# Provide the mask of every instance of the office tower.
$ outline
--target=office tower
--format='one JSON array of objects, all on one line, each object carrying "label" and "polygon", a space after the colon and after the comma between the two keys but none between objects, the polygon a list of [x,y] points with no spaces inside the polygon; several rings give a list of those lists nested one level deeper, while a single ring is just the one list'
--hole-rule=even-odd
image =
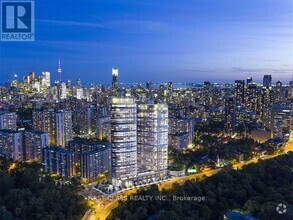
[{"label": "office tower", "polygon": [[81,99],[84,97],[83,92],[83,88],[78,88],[76,89],[76,93],[75,97],[80,100]]},{"label": "office tower", "polygon": [[284,95],[283,86],[282,82],[278,81],[276,83],[274,94],[274,104],[280,104],[284,99],[285,93]]},{"label": "office tower", "polygon": [[97,118],[96,129],[97,136],[100,140],[104,140],[105,139],[109,141],[111,140],[111,130],[110,117],[108,116],[101,116]]},{"label": "office tower", "polygon": [[205,81],[204,83],[203,90],[203,104],[206,106],[210,106],[212,101],[211,100],[211,83],[209,81]]},{"label": "office tower", "polygon": [[82,86],[82,84],[81,79],[77,79],[76,82],[76,88],[81,88]]},{"label": "office tower", "polygon": [[34,72],[30,72],[28,76],[29,83],[33,82],[35,78],[35,73]]},{"label": "office tower", "polygon": [[0,129],[7,129],[16,130],[17,126],[16,123],[17,117],[15,112],[0,112]]},{"label": "office tower", "polygon": [[235,123],[236,117],[236,109],[234,99],[233,97],[228,97],[225,103],[225,115],[226,129],[228,133],[234,132],[235,131],[235,127],[236,121]]},{"label": "office tower", "polygon": [[49,110],[37,110],[33,111],[32,115],[33,121],[33,129],[36,130],[48,132],[49,135],[50,145],[55,146],[60,146],[65,147],[68,142],[68,141],[72,140],[73,136],[72,125],[72,116],[71,111],[64,110],[60,110],[56,111],[52,109],[47,109]]},{"label": "office tower", "polygon": [[271,115],[271,110],[273,103],[273,95],[272,88],[270,87],[263,87],[261,93],[261,122],[263,123],[263,127],[267,129],[270,129]]},{"label": "office tower", "polygon": [[60,90],[59,94],[60,92],[60,99],[66,99],[67,97],[67,88],[65,83],[61,83]]},{"label": "office tower", "polygon": [[248,86],[249,84],[253,82],[252,77],[248,77],[246,81],[246,85]]},{"label": "office tower", "polygon": [[244,103],[244,98],[245,84],[244,80],[235,80],[234,88],[235,90],[235,99],[236,105],[240,105]]},{"label": "office tower", "polygon": [[272,76],[270,75],[264,75],[263,80],[263,87],[271,87],[272,85]]},{"label": "office tower", "polygon": [[81,172],[81,177],[86,179],[89,183],[95,180],[100,174],[108,172],[110,167],[110,147],[108,146],[102,146],[94,150],[86,152],[82,154],[81,155],[81,160],[80,164]]},{"label": "office tower", "polygon": [[112,68],[112,88],[116,88],[116,90],[119,86],[118,79],[118,69],[116,69]]},{"label": "office tower", "polygon": [[35,82],[34,80],[31,84],[31,87],[32,91],[37,91],[39,93],[41,90],[41,85],[40,81],[35,80]]},{"label": "office tower", "polygon": [[17,75],[14,75],[13,80],[11,82],[10,86],[16,88],[18,87],[18,82]]},{"label": "office tower", "polygon": [[250,83],[247,85],[246,94],[246,108],[247,112],[251,112],[256,113],[257,111],[257,85],[254,83]]},{"label": "office tower", "polygon": [[168,164],[168,106],[165,104],[139,104],[137,112],[137,137],[138,153],[138,166],[139,172],[153,171],[158,172],[166,172]]},{"label": "office tower", "polygon": [[57,147],[46,147],[42,149],[42,164],[44,167],[44,171],[51,174],[55,174],[60,176],[63,177],[71,177],[75,175],[76,174],[75,169],[74,151],[67,150]]},{"label": "office tower", "polygon": [[46,87],[50,87],[51,83],[50,76],[50,72],[49,72],[45,71],[47,72],[42,72],[43,78],[44,78]]},{"label": "office tower", "polygon": [[151,88],[152,90],[152,82],[151,81],[147,81],[146,84],[146,89],[150,90]]},{"label": "office tower", "polygon": [[2,129],[4,130],[0,130],[0,155],[1,157],[5,157],[13,159],[15,161],[23,161],[24,158],[23,153],[24,148],[23,143],[23,134],[21,131],[17,131],[6,129]]},{"label": "office tower", "polygon": [[271,120],[271,134],[272,138],[278,137],[284,139],[288,140],[289,139],[290,131],[293,130],[292,114],[292,110],[288,107],[281,106],[277,105],[276,105],[272,107]]},{"label": "office tower", "polygon": [[111,155],[112,183],[115,185],[120,185],[124,182],[126,185],[127,179],[137,175],[137,106],[133,98],[118,98],[112,97],[110,100],[110,107],[111,137],[111,141],[112,145],[111,150]]},{"label": "office tower", "polygon": [[71,88],[71,80],[67,80],[66,85],[67,88]]},{"label": "office tower", "polygon": [[48,146],[49,146],[49,136],[47,132],[38,131],[32,130],[28,130],[24,132],[24,136],[25,150],[24,152],[26,161],[36,161],[41,162],[42,149]]},{"label": "office tower", "polygon": [[173,83],[172,82],[168,82],[168,90],[172,90],[173,88]]}]

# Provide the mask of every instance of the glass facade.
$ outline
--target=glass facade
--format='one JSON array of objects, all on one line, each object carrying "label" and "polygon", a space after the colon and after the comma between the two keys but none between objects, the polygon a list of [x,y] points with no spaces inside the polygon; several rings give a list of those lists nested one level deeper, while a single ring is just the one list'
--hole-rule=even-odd
[{"label": "glass facade", "polygon": [[111,126],[111,144],[112,142],[111,152],[112,178],[117,179],[132,177],[137,175],[137,106],[133,98],[111,98],[110,103],[110,108],[111,114],[110,118]]},{"label": "glass facade", "polygon": [[168,151],[168,106],[165,104],[139,104],[138,107],[138,124],[137,128],[138,146],[138,166],[140,172],[151,171],[162,171],[167,169]]}]

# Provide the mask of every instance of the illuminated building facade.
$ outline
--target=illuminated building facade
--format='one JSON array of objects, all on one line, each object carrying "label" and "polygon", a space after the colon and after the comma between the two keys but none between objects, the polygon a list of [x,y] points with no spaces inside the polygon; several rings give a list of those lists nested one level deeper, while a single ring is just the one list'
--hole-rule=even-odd
[{"label": "illuminated building facade", "polygon": [[230,133],[235,131],[236,117],[236,109],[234,99],[234,97],[228,97],[225,103],[225,117],[226,129],[228,133]]},{"label": "illuminated building facade", "polygon": [[247,85],[246,94],[246,109],[249,113],[250,112],[256,113],[257,111],[257,85],[254,83],[250,83]]},{"label": "illuminated building facade", "polygon": [[272,107],[271,120],[271,134],[272,138],[278,137],[284,139],[288,140],[289,139],[290,131],[293,131],[292,112],[291,108],[280,106],[274,106]]},{"label": "illuminated building facade", "polygon": [[272,87],[264,87],[262,88],[261,97],[261,112],[260,116],[261,120],[262,123],[264,128],[268,130],[270,129],[271,117],[271,110],[273,103],[273,94]]},{"label": "illuminated building facade", "polygon": [[42,163],[45,172],[58,175],[62,177],[70,177],[75,176],[76,172],[75,171],[75,161],[74,152],[69,150],[67,150],[57,147],[46,147],[42,149]]},{"label": "illuminated building facade", "polygon": [[33,111],[32,115],[33,121],[33,129],[36,130],[48,132],[49,135],[50,145],[55,146],[60,146],[65,147],[69,141],[73,139],[72,120],[72,116],[71,111],[65,110],[59,110],[55,111],[54,109],[50,109],[46,110],[37,110]]},{"label": "illuminated building facade", "polygon": [[2,129],[4,130],[0,130],[0,156],[10,158],[15,161],[23,161],[24,159],[23,151],[24,147],[23,134],[21,131],[17,131],[6,129]]},{"label": "illuminated building facade", "polygon": [[263,80],[263,87],[271,87],[272,85],[272,76],[270,75],[264,75]]},{"label": "illuminated building facade", "polygon": [[108,116],[101,116],[97,118],[96,130],[97,136],[100,140],[104,140],[105,139],[109,141],[111,140],[111,130],[110,117]]},{"label": "illuminated building facade", "polygon": [[112,68],[112,88],[116,88],[116,90],[119,86],[118,77],[118,69],[116,69]]},{"label": "illuminated building facade", "polygon": [[[168,124],[169,124],[168,132],[169,136],[169,141],[174,148],[179,149],[186,149],[189,144],[190,146],[193,142],[194,136],[194,120],[191,118],[174,117],[170,117],[169,120]],[[184,141],[178,141],[176,140],[181,138],[183,133],[184,133]],[[185,137],[187,133],[187,142],[186,144]],[[176,143],[182,144],[184,145],[176,145]]]},{"label": "illuminated building facade", "polygon": [[110,168],[110,147],[106,145],[98,147],[94,150],[81,154],[81,160],[80,165],[81,173],[81,177],[85,179],[89,182],[91,182],[95,180],[98,176],[99,175],[108,172]]},{"label": "illuminated building facade", "polygon": [[0,129],[7,129],[16,130],[16,123],[17,117],[15,112],[0,112]]},{"label": "illuminated building facade", "polygon": [[115,185],[119,185],[122,180],[136,176],[138,171],[137,164],[137,106],[133,98],[117,98],[113,97],[110,101],[110,105],[111,139],[111,167],[112,181]]},{"label": "illuminated building facade", "polygon": [[163,172],[167,170],[168,162],[168,106],[165,104],[138,104],[137,123],[138,161],[138,167],[140,172],[150,171]]},{"label": "illuminated building facade", "polygon": [[47,132],[38,131],[32,130],[28,130],[24,132],[24,137],[25,149],[24,154],[25,152],[25,160],[30,161],[36,161],[41,162],[42,149],[48,146],[49,146],[49,136]]},{"label": "illuminated building facade", "polygon": [[234,86],[235,90],[235,99],[236,105],[240,105],[244,103],[245,89],[245,81],[243,80],[235,80]]}]

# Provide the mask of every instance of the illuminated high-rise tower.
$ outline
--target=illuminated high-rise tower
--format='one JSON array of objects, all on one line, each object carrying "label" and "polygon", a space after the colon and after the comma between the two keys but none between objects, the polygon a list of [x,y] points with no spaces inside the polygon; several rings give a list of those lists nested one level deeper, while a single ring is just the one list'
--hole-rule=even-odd
[{"label": "illuminated high-rise tower", "polygon": [[50,72],[44,71],[46,72],[42,72],[44,78],[44,82],[46,87],[50,87],[51,83],[50,76]]},{"label": "illuminated high-rise tower", "polygon": [[270,75],[264,75],[263,80],[263,87],[271,87],[272,83],[272,76]]},{"label": "illuminated high-rise tower", "polygon": [[235,100],[237,105],[240,105],[244,103],[244,96],[245,88],[245,84],[244,80],[235,80],[235,85],[234,83],[235,91]]},{"label": "illuminated high-rise tower", "polygon": [[225,117],[226,129],[228,133],[234,132],[235,131],[235,127],[236,113],[235,102],[234,97],[229,97],[225,102]]},{"label": "illuminated high-rise tower", "polygon": [[123,181],[127,186],[128,179],[137,176],[137,111],[137,106],[133,98],[117,98],[113,97],[110,101],[111,117],[110,116],[111,128],[111,157],[112,181],[113,185],[121,185]]},{"label": "illuminated high-rise tower", "polygon": [[278,81],[277,80],[276,85],[274,91],[274,103],[277,104],[277,103],[280,104],[282,102],[285,95],[283,92],[283,86],[282,82]]},{"label": "illuminated high-rise tower", "polygon": [[138,168],[140,172],[152,171],[161,172],[163,173],[167,171],[168,163],[168,106],[165,104],[139,104],[138,107],[137,132],[138,150],[137,154],[138,158]]},{"label": "illuminated high-rise tower", "polygon": [[209,81],[205,81],[204,83],[203,96],[203,104],[206,106],[210,106],[211,102],[211,95],[210,97],[211,89],[211,83]]},{"label": "illuminated high-rise tower", "polygon": [[58,80],[61,84],[61,73],[62,75],[61,62],[59,57],[58,66]]},{"label": "illuminated high-rise tower", "polygon": [[16,130],[17,128],[17,117],[16,112],[0,112],[0,129],[7,129]]},{"label": "illuminated high-rise tower", "polygon": [[273,103],[273,94],[272,87],[263,87],[261,93],[261,120],[263,124],[264,128],[269,129],[270,129],[271,117],[271,110]]},{"label": "illuminated high-rise tower", "polygon": [[118,69],[116,69],[112,68],[112,88],[118,88],[119,85],[118,80]]},{"label": "illuminated high-rise tower", "polygon": [[256,113],[257,109],[257,84],[253,83],[249,83],[247,86],[246,93],[246,109],[249,113],[250,112]]},{"label": "illuminated high-rise tower", "polygon": [[71,111],[64,110],[60,110],[56,111],[53,109],[50,109],[46,110],[37,110],[33,111],[32,115],[33,123],[33,129],[35,130],[48,132],[49,135],[50,145],[55,146],[60,146],[65,147],[69,141],[73,139],[72,120],[72,115]]},{"label": "illuminated high-rise tower", "polygon": [[252,77],[248,77],[246,81],[246,85],[248,86],[249,84],[253,82]]}]

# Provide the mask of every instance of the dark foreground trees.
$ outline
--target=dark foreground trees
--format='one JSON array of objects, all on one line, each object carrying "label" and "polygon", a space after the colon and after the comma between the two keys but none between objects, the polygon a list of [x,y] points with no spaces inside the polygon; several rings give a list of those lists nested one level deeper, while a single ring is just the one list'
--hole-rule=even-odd
[{"label": "dark foreground trees", "polygon": [[8,172],[7,169],[0,169],[0,219],[6,220],[15,219],[46,219],[50,220],[61,219],[81,219],[83,214],[87,211],[87,206],[82,196],[77,195],[76,192],[80,185],[75,181],[64,186],[56,185],[53,179],[47,175],[41,174],[39,165],[35,164],[17,164],[16,167]]},{"label": "dark foreground trees", "polygon": [[[140,189],[137,195],[146,196],[160,196],[164,195],[167,199],[162,200],[158,199],[149,199],[146,201],[139,200],[144,197],[136,199],[130,198],[125,202],[120,202],[118,207],[114,209],[108,219],[166,219],[170,220],[191,219],[223,219],[224,214],[232,210],[236,210],[247,213],[261,219],[292,219],[292,183],[293,177],[292,173],[293,161],[293,154],[292,153],[272,159],[263,161],[256,164],[251,164],[245,167],[240,171],[236,171],[231,169],[227,169],[200,182],[188,181],[183,185],[175,184],[172,190],[160,192],[157,186],[154,185],[147,189]],[[190,197],[205,197],[205,200],[200,202],[196,201],[174,201],[173,196]],[[286,204],[286,213],[280,215],[276,210],[278,204]]]}]

